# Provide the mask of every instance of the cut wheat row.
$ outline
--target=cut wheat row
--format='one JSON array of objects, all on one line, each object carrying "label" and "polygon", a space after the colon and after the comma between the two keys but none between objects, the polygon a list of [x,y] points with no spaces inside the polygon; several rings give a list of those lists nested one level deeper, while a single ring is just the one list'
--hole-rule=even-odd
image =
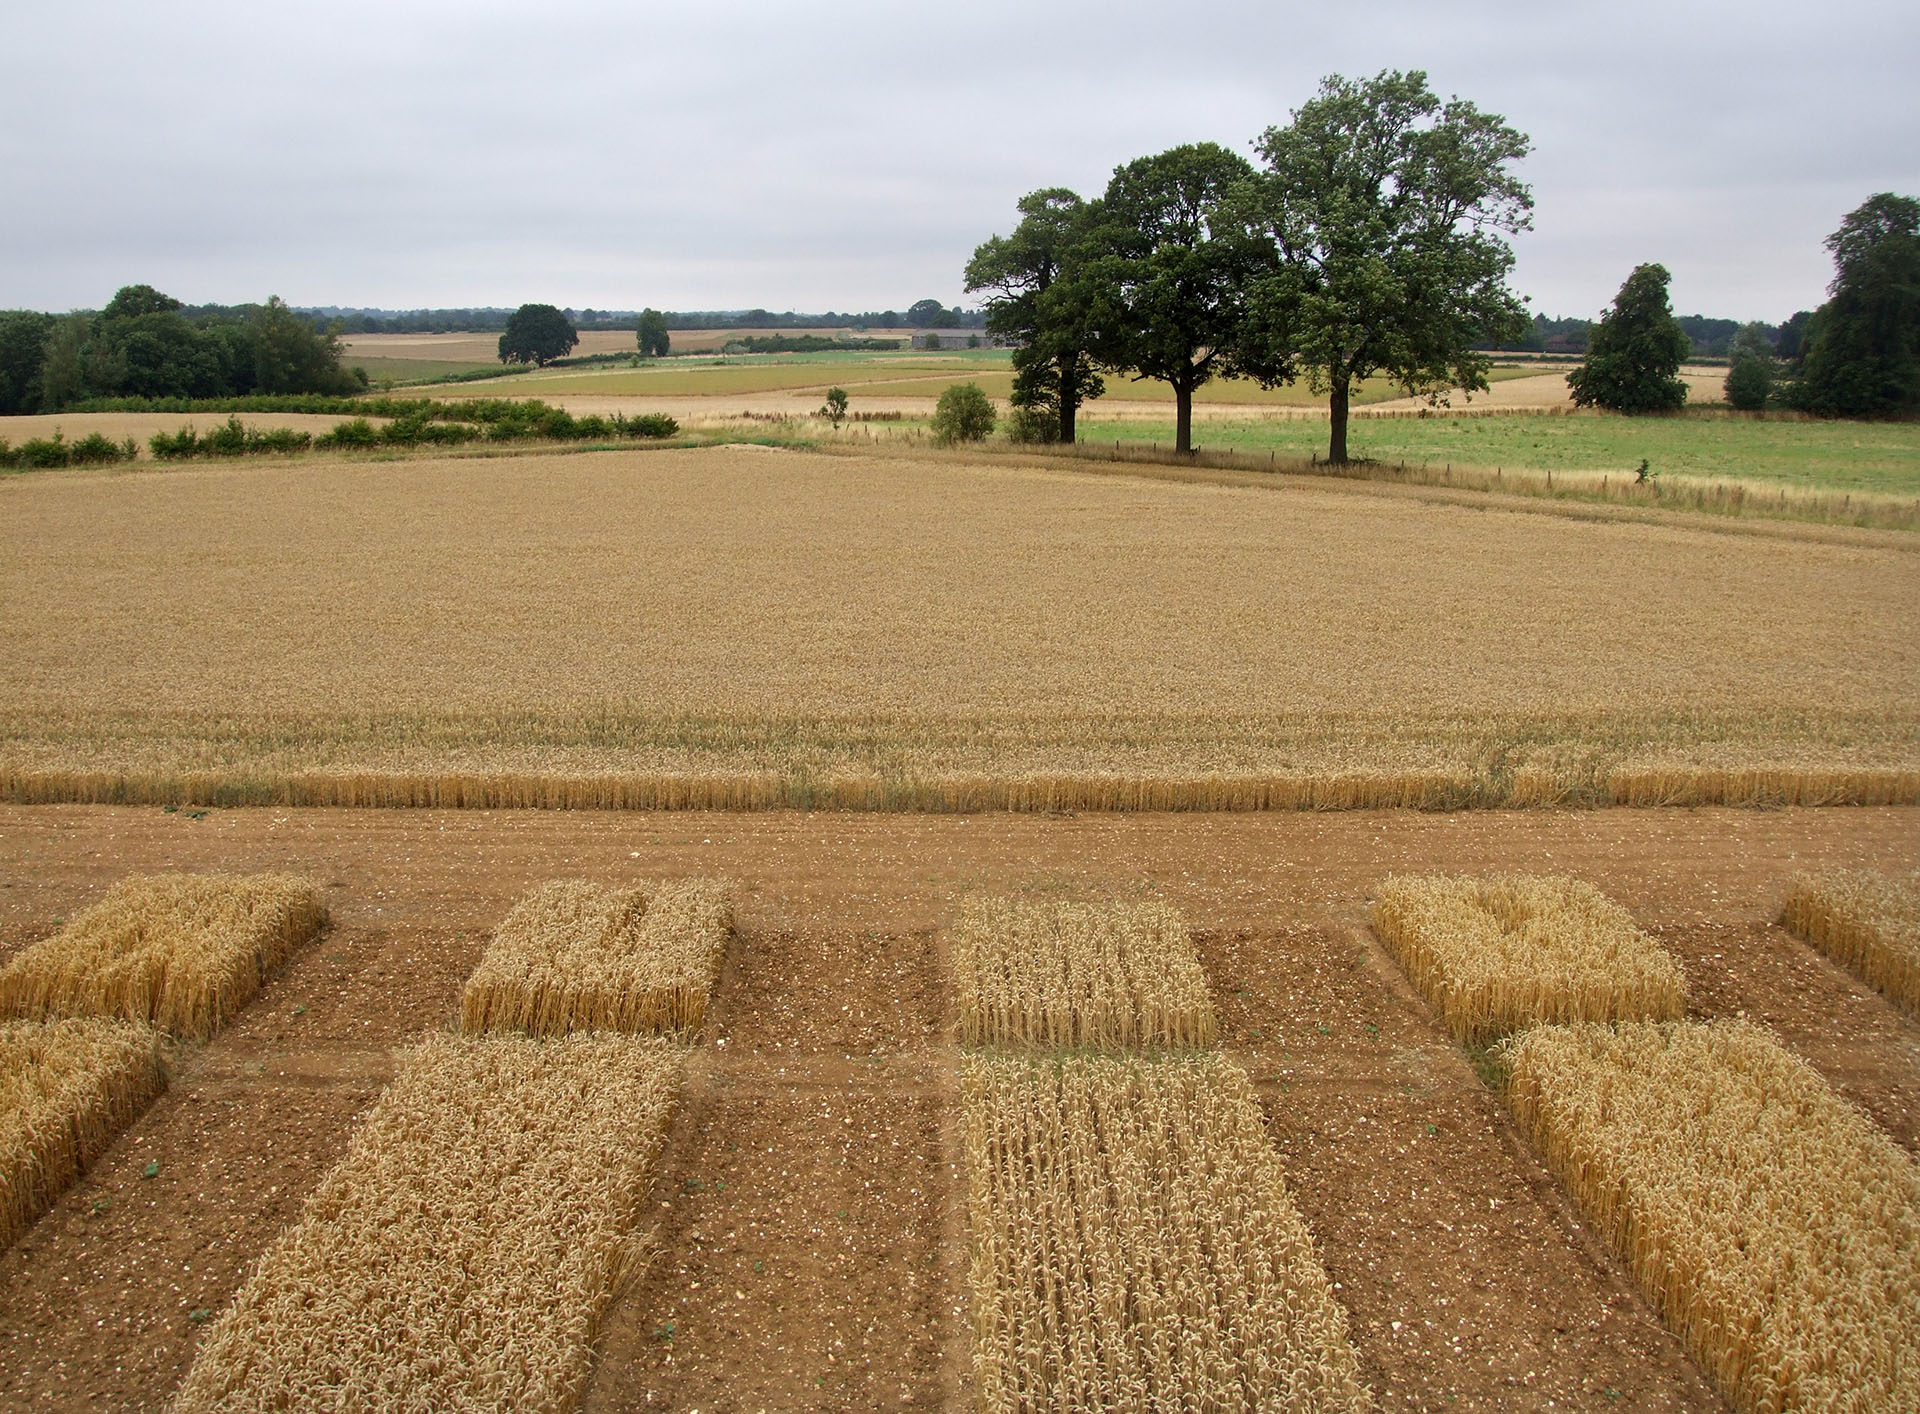
[{"label": "cut wheat row", "polygon": [[435,1037],[403,1056],[396,1081],[374,1106],[345,1156],[308,1200],[302,1218],[266,1253],[203,1344],[173,1403],[176,1413],[302,1408],[420,1411],[558,1411],[572,1408],[587,1374],[597,1322],[619,1284],[644,1253],[645,1237],[635,1230],[649,1169],[662,1140],[684,1068],[685,1050],[663,1039],[597,1033],[543,1039],[503,1035]]},{"label": "cut wheat row", "polygon": [[1677,1019],[1686,1011],[1686,980],[1673,958],[1635,926],[1629,914],[1590,885],[1570,877],[1513,875],[1488,877],[1388,877],[1372,907],[1373,927],[1457,1040],[1470,1043],[1491,1039],[1538,1022]]},{"label": "cut wheat row", "polygon": [[463,991],[462,1026],[469,1034],[507,1028],[537,1035],[560,1035],[575,1031],[689,1032],[699,1027],[733,927],[730,885],[720,880],[696,879],[625,889],[606,889],[581,880],[549,882],[521,898],[503,921]]},{"label": "cut wheat row", "polygon": [[1357,1410],[1371,1407],[1336,1299],[1269,1145],[1247,1075],[1216,1055],[1165,1058],[968,1056],[961,1063],[971,1190],[977,1371],[982,1407],[989,1411],[1262,1409]]},{"label": "cut wheat row", "polygon": [[1897,878],[1864,871],[1839,871],[1798,877],[1791,882],[1783,916],[1787,926],[1908,1010],[1920,1013],[1920,872]]},{"label": "cut wheat row", "polygon": [[0,1249],[10,1244],[75,1180],[162,1091],[166,1082],[155,1032],[143,1024],[90,1018],[47,1021],[0,1022]]},{"label": "cut wheat row", "polygon": [[958,985],[963,1043],[1102,1048],[1208,1045],[1214,1037],[1215,1019],[1203,972],[1183,920],[1174,910],[1160,903],[1091,905],[987,899],[968,902],[954,938],[954,964]]},{"label": "cut wheat row", "polygon": [[1890,1139],[1763,1030],[1743,1022],[1542,1026],[1508,1043],[1509,1101],[1535,1146],[1633,1270],[1641,1286],[1731,1402],[1744,1411],[1868,1411],[1920,1409],[1920,1170]]},{"label": "cut wheat row", "polygon": [[33,1018],[100,1016],[147,1023],[182,1037],[206,1040],[258,991],[263,981],[326,923],[327,908],[318,888],[303,878],[272,874],[246,876],[165,874],[129,877],[113,885],[103,900],[72,919],[56,934],[23,950],[0,968],[0,1015]]}]

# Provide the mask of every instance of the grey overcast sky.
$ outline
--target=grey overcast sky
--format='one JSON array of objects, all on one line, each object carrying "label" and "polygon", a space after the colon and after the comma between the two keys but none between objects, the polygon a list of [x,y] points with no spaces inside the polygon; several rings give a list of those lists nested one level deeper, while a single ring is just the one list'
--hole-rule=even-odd
[{"label": "grey overcast sky", "polygon": [[199,3],[0,0],[1,307],[99,307],[121,283],[149,282],[189,302],[238,302],[277,293],[293,303],[411,308],[551,302],[577,308],[897,309],[924,295],[961,303],[961,267],[977,242],[1009,227],[1018,195],[1051,184],[1097,194],[1117,162],[1205,138],[1241,149],[1311,95],[1322,75],[1423,67],[1435,89],[1504,115],[1536,144],[1522,171],[1536,193],[1535,230],[1518,238],[1514,286],[1545,314],[1597,314],[1638,261],[1668,265],[1678,312],[1776,320],[1819,301],[1832,270],[1820,241],[1872,191],[1920,192],[1920,6],[1909,0],[1444,4],[1120,3],[590,3],[460,0]]}]

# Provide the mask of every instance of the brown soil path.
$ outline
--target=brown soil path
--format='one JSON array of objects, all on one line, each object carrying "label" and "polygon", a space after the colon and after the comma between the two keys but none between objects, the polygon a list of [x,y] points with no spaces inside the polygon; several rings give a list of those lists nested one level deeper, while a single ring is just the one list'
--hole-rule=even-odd
[{"label": "brown soil path", "polygon": [[974,890],[1158,895],[1184,909],[1201,935],[1229,1050],[1254,1072],[1295,1190],[1350,1310],[1367,1377],[1385,1408],[1718,1408],[1714,1395],[1569,1206],[1363,925],[1367,891],[1391,870],[1570,869],[1612,893],[1683,958],[1703,1013],[1759,1015],[1912,1150],[1920,1121],[1920,1024],[1770,924],[1793,868],[1920,866],[1920,810],[1030,817],[249,811],[0,807],[0,957],[49,932],[125,872],[163,868],[299,868],[327,883],[336,921],[210,1046],[178,1055],[173,1088],[0,1263],[0,1406],[139,1409],[161,1405],[191,1358],[201,1313],[228,1301],[251,1260],[293,1216],[389,1073],[389,1048],[446,1021],[487,931],[530,883],[569,873],[606,880],[722,872],[738,879],[741,927],[658,1183],[655,1262],[611,1310],[588,1407],[694,1409],[968,1407],[964,1211],[940,931]]}]

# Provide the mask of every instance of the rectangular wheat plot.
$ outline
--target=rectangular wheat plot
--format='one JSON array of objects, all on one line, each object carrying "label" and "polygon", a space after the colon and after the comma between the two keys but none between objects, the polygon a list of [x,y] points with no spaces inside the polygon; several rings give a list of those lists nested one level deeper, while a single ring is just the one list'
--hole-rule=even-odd
[{"label": "rectangular wheat plot", "polygon": [[700,1025],[733,928],[730,884],[723,880],[695,879],[614,890],[578,880],[550,882],[521,897],[502,923],[463,991],[462,1027],[469,1032],[511,1029],[545,1036],[593,1029],[633,1032],[692,1030]]},{"label": "rectangular wheat plot", "polygon": [[346,1155],[308,1200],[302,1219],[270,1249],[208,1335],[174,1403],[177,1411],[290,1409],[559,1410],[572,1408],[587,1371],[598,1317],[643,1248],[634,1224],[684,1069],[684,1051],[666,1040],[600,1033],[542,1040],[522,1036],[436,1037],[403,1056],[398,1078],[371,1111]]},{"label": "rectangular wheat plot", "polygon": [[1510,1103],[1543,1156],[1632,1267],[1642,1287],[1733,1404],[1745,1410],[1920,1410],[1920,1170],[1890,1139],[1759,1027],[1732,1021],[1704,1024],[1541,1027],[1510,1043]]},{"label": "rectangular wheat plot", "polygon": [[257,993],[263,981],[324,925],[328,914],[321,892],[306,879],[276,873],[244,876],[164,874],[130,877],[113,885],[103,900],[73,918],[57,934],[22,951],[0,969],[0,1014],[28,1017],[101,1016],[144,1022],[185,1038],[206,1039]]},{"label": "rectangular wheat plot", "polygon": [[1896,1002],[1920,1013],[1920,872],[1899,878],[1867,872],[1835,872],[1797,877],[1791,885],[1783,916],[1788,927]]},{"label": "rectangular wheat plot", "polygon": [[1389,877],[1372,908],[1373,927],[1457,1039],[1469,1042],[1489,1039],[1541,1022],[1677,1019],[1685,1014],[1685,978],[1674,959],[1635,926],[1629,914],[1590,885],[1571,877],[1514,875],[1486,877]]},{"label": "rectangular wheat plot", "polygon": [[50,1021],[0,1022],[0,1249],[11,1243],[106,1149],[166,1086],[155,1033],[145,1025],[91,1018]]},{"label": "rectangular wheat plot", "polygon": [[1160,903],[1122,904],[1025,903],[1002,898],[969,901],[955,937],[954,966],[959,985],[962,1038],[967,1043],[1074,1047],[1205,1046],[1214,1038],[1215,1019],[1203,971],[1184,922],[1176,911]]},{"label": "rectangular wheat plot", "polygon": [[1094,1409],[1236,1409],[1357,1410],[1371,1407],[1339,1307],[1262,1127],[1258,1106],[1244,1071],[1212,1054],[1172,1059],[969,1057],[962,1061],[970,1179],[977,1373],[983,1408],[989,1412]]}]

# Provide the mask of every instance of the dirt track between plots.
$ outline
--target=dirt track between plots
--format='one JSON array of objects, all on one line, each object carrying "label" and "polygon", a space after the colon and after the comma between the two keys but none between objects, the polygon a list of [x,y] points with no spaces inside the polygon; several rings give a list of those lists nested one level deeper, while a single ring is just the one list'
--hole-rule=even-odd
[{"label": "dirt track between plots", "polygon": [[1567,1201],[1365,927],[1366,895],[1391,870],[1572,870],[1610,892],[1683,960],[1701,1013],[1761,1018],[1913,1153],[1920,1144],[1920,1024],[1771,924],[1792,869],[1828,865],[1910,869],[1920,862],[1920,810],[1028,817],[296,811],[216,811],[198,820],[158,809],[0,808],[0,958],[46,934],[126,872],[160,868],[298,868],[327,885],[335,922],[210,1046],[177,1054],[173,1089],[0,1262],[0,1405],[153,1409],[184,1373],[205,1317],[228,1301],[251,1260],[296,1213],[388,1076],[390,1048],[454,1018],[460,984],[515,895],[544,878],[730,875],[738,881],[740,927],[653,1191],[656,1257],[608,1316],[587,1409],[971,1408],[964,1202],[944,930],[976,891],[1162,897],[1197,928],[1227,1050],[1252,1071],[1291,1182],[1351,1315],[1364,1375],[1384,1408],[1719,1409],[1716,1396]]}]

